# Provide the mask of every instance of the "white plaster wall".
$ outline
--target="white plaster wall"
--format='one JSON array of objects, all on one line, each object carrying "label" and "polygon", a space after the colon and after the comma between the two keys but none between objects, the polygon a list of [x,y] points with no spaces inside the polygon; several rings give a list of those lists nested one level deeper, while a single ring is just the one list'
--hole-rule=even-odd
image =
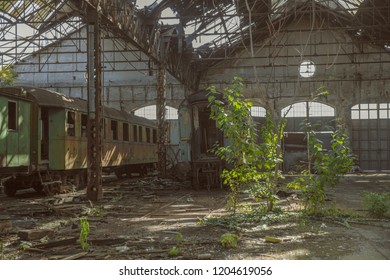
[{"label": "white plaster wall", "polygon": [[[134,46],[117,39],[111,39],[112,35],[107,32],[103,32],[102,37],[102,66],[104,71],[103,76],[103,99],[105,104],[112,107],[129,111],[156,103],[157,78],[153,63],[151,63],[151,73],[150,73],[148,56],[140,51]],[[62,40],[28,57],[16,65],[15,69],[19,74],[16,85],[32,86],[52,89],[72,97],[87,98],[87,82],[85,78],[87,62],[86,29],[84,28],[71,35],[68,39]],[[168,105],[177,108],[188,92],[186,88],[167,72],[167,85],[166,89]]]}]

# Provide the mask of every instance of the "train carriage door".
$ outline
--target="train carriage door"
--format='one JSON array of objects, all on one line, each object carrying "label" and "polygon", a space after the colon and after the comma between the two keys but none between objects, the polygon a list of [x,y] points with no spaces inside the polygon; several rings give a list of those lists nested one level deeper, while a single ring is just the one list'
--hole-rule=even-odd
[{"label": "train carriage door", "polygon": [[18,101],[8,100],[8,103],[6,119],[7,128],[6,147],[6,166],[10,167],[13,166],[20,166],[19,157],[19,152],[20,148],[19,141],[19,134],[18,119],[18,115],[21,113],[18,107]]},{"label": "train carriage door", "polygon": [[41,111],[41,160],[49,160],[49,118],[48,109],[44,108],[42,108]]},{"label": "train carriage door", "polygon": [[31,110],[30,108],[31,104],[22,100],[4,100],[5,102],[0,106],[4,106],[2,109],[2,116],[0,116],[0,123],[2,126],[2,134],[4,142],[1,141],[2,148],[0,149],[1,159],[0,165],[11,167],[27,167],[30,163],[30,135],[31,130],[30,127],[30,114]]}]

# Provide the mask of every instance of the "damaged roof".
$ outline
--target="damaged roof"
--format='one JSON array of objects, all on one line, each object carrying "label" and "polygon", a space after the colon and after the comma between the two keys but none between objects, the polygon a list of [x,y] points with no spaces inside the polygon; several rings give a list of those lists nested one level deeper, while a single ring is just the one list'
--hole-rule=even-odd
[{"label": "damaged roof", "polygon": [[[146,33],[152,30],[159,30],[159,34],[172,37],[169,47],[173,53],[187,54],[187,58],[192,64],[202,67],[203,61],[207,61],[211,58],[221,58],[234,54],[234,48],[248,40],[250,35],[253,40],[260,41],[272,35],[274,30],[282,24],[296,20],[298,16],[314,13],[329,20],[333,24],[342,28],[360,40],[389,49],[390,43],[390,0],[223,0],[219,1],[213,0],[88,0],[0,0],[0,64],[5,65],[15,63],[20,59],[50,44],[67,37],[73,32],[84,26],[85,16],[81,9],[86,5],[101,5],[101,9],[110,10],[102,12],[111,15],[115,23],[115,15],[125,11],[133,21],[138,20],[139,25],[146,25]],[[136,41],[147,51],[154,48],[144,44],[156,44],[149,35]],[[203,67],[209,66],[208,61]]]}]

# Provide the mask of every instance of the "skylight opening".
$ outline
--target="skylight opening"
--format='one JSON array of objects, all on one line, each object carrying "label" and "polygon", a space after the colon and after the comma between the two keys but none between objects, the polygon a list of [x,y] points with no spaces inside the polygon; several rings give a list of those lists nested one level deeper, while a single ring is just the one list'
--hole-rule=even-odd
[{"label": "skylight opening", "polygon": [[170,25],[179,24],[180,22],[179,18],[178,18],[172,10],[172,9],[169,8],[162,11],[161,16],[161,23]]},{"label": "skylight opening", "polygon": [[[230,35],[237,33],[236,32],[239,28],[240,20],[239,16],[235,15],[231,9],[224,17],[225,22],[223,23],[221,18],[217,17],[215,20],[198,32],[192,41],[192,47],[197,48],[204,46],[208,44],[212,44],[215,48],[229,43],[232,43],[234,38]],[[185,27],[185,32],[187,36],[194,35],[198,26],[193,22]],[[226,27],[226,31],[224,27],[224,23]]]},{"label": "skylight opening", "polygon": [[145,6],[149,6],[156,2],[157,2],[157,3],[161,1],[151,0],[137,0],[136,3],[136,7],[141,8],[141,9],[145,7]]}]

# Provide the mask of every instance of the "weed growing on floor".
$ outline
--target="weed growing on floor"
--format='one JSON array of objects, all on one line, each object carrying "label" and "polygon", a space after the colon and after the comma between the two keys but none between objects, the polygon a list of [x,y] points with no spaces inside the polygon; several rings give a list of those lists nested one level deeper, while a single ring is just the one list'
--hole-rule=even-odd
[{"label": "weed growing on floor", "polygon": [[306,134],[308,145],[308,160],[309,164],[308,169],[302,172],[301,176],[296,179],[292,182],[288,184],[288,187],[301,190],[304,197],[305,210],[312,215],[324,215],[325,208],[326,192],[327,188],[334,188],[340,180],[351,168],[354,162],[355,158],[352,153],[347,135],[343,128],[338,129],[332,134],[331,149],[326,149],[323,145],[322,141],[319,140],[314,128],[310,124],[306,124],[307,131]]},{"label": "weed growing on floor", "polygon": [[252,228],[257,226],[267,224],[265,225],[277,224],[279,223],[295,221],[300,218],[304,214],[301,212],[281,212],[283,211],[275,212],[269,212],[265,209],[259,209],[255,209],[251,211],[237,213],[234,215],[223,217],[212,217],[203,219],[203,224],[215,225],[219,225],[227,228],[236,230],[240,230],[244,228]]},{"label": "weed growing on floor", "polygon": [[235,234],[228,232],[226,233],[225,233],[221,236],[219,242],[220,240],[221,245],[226,248],[237,248],[238,246],[238,244],[239,236]]},{"label": "weed growing on floor", "polygon": [[32,247],[32,243],[27,241],[21,241],[21,243],[19,245],[19,249],[24,251],[25,250],[26,250]]},{"label": "weed growing on floor", "polygon": [[174,246],[168,250],[168,256],[170,257],[174,257],[179,255],[182,254],[184,245],[183,242],[184,242],[184,238],[182,234],[181,233],[177,233],[175,237],[176,242],[175,246]]},{"label": "weed growing on floor", "polygon": [[81,246],[82,250],[88,250],[90,246],[90,245],[88,242],[88,238],[90,231],[90,225],[88,221],[87,217],[81,217],[80,220],[80,225],[81,229],[80,231],[79,242]]},{"label": "weed growing on floor", "polygon": [[363,203],[364,207],[368,210],[369,215],[376,218],[384,218],[388,214],[390,207],[390,193],[382,193],[368,192],[364,192],[363,195]]},{"label": "weed growing on floor", "polygon": [[90,207],[84,206],[83,205],[84,210],[83,211],[83,215],[98,217],[102,217],[106,214],[104,210],[104,206],[103,205],[97,206],[92,203],[93,202],[89,200]]}]

